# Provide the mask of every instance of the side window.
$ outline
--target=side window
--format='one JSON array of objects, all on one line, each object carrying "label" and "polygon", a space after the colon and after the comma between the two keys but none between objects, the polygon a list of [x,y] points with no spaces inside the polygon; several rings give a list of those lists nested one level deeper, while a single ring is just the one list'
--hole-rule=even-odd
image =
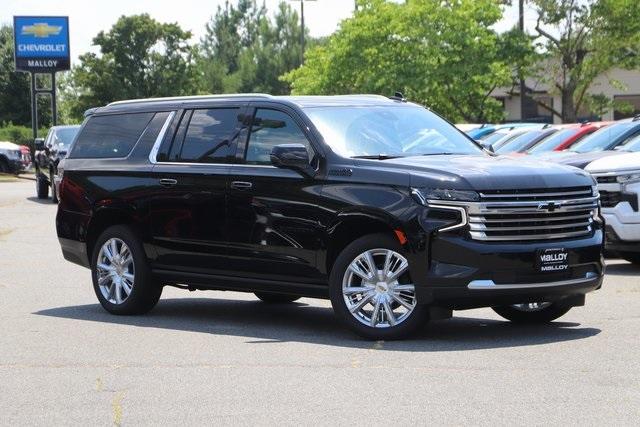
[{"label": "side window", "polygon": [[69,158],[119,158],[126,157],[131,151],[154,114],[155,113],[135,113],[101,116],[96,116],[89,119],[76,141],[70,154]]},{"label": "side window", "polygon": [[239,109],[220,108],[218,109],[194,110],[189,123],[180,154],[180,161],[199,163],[230,163],[235,155],[234,140],[237,136]]},{"label": "side window", "polygon": [[310,162],[313,155],[314,151],[305,135],[292,118],[287,114],[281,111],[266,109],[257,109],[253,121],[245,156],[247,164],[264,165],[271,165],[270,154],[273,147],[280,144],[301,144],[306,147],[310,157]]}]

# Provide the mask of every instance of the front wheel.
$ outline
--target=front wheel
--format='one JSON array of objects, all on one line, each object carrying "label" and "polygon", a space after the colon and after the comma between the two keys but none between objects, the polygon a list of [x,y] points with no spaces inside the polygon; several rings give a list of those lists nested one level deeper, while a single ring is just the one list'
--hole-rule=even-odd
[{"label": "front wheel", "polygon": [[94,290],[103,308],[113,314],[123,315],[142,314],[148,312],[157,304],[162,292],[162,287],[156,283],[147,264],[146,256],[139,238],[127,226],[117,225],[108,228],[101,234],[96,243],[92,258],[92,275]]},{"label": "front wheel", "polygon": [[376,234],[363,237],[353,242],[344,249],[336,259],[330,275],[330,295],[333,308],[338,317],[356,333],[368,339],[389,340],[402,338],[414,332],[427,322],[427,308],[417,304],[415,287],[409,274],[409,265],[402,248],[396,240],[385,234]]},{"label": "front wheel", "polygon": [[48,194],[49,186],[44,177],[38,172],[36,172],[36,190],[37,198],[40,199],[44,199],[48,198]]},{"label": "front wheel", "polygon": [[515,323],[547,323],[557,319],[567,313],[572,307],[557,303],[547,302],[533,302],[535,303],[516,304],[508,306],[492,307],[495,312],[504,318]]}]

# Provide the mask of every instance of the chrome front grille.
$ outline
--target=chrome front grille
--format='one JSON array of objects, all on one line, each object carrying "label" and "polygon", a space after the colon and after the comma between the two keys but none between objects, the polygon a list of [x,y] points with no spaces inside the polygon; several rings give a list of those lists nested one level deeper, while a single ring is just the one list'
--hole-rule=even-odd
[{"label": "chrome front grille", "polygon": [[466,208],[469,234],[472,239],[482,241],[531,241],[576,238],[592,234],[593,220],[598,208],[598,195],[594,196],[592,186],[556,189],[509,190],[480,191],[480,202],[455,203]]},{"label": "chrome front grille", "polygon": [[544,240],[572,238],[591,234],[594,211],[598,206],[598,197],[593,195],[592,186],[557,189],[520,190],[510,191],[501,190],[480,192],[480,202],[468,205],[470,235],[474,240],[495,241]]}]

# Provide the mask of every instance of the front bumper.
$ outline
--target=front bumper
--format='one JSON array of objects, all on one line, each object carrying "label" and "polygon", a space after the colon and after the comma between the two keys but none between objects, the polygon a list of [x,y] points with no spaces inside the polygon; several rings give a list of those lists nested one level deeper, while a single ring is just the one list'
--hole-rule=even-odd
[{"label": "front bumper", "polygon": [[14,160],[15,159],[11,159],[7,161],[7,163],[9,168],[9,172],[15,174],[16,174],[24,170],[24,165],[20,159]]},{"label": "front bumper", "polygon": [[[542,301],[554,301],[581,296],[601,287],[604,272],[603,251],[603,231],[598,227],[590,237],[558,241],[530,242],[482,242],[469,239],[462,233],[458,234],[450,233],[435,234],[431,240],[427,265],[420,273],[420,280],[415,280],[418,302],[453,309],[461,309]],[[565,248],[568,252],[569,269],[561,272],[539,272],[536,267],[536,257],[539,249]],[[417,273],[412,268],[412,278]]]}]

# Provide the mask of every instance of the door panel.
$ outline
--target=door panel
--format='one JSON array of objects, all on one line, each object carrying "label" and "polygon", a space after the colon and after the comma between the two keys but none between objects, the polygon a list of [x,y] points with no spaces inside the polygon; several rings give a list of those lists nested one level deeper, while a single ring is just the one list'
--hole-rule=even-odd
[{"label": "door panel", "polygon": [[227,210],[226,203],[229,171],[237,150],[237,139],[242,126],[244,106],[221,105],[204,107],[186,111],[176,129],[173,140],[164,142],[162,152],[166,152],[172,161],[155,163],[153,174],[157,186],[151,209],[151,232],[157,254],[154,267],[171,270],[205,274],[223,274],[229,269],[226,262],[227,248]]},{"label": "door panel", "polygon": [[[155,267],[188,272],[218,274],[225,270],[226,242],[226,187],[230,165],[193,165],[157,164],[153,170],[153,176],[157,183],[157,191],[151,202],[151,230],[157,254]],[[164,180],[176,181],[173,185],[169,184],[163,185]]]},{"label": "door panel", "polygon": [[[312,180],[304,178],[296,172],[271,167],[242,165],[232,166],[229,181],[231,185],[228,201],[229,247],[228,251],[230,268],[241,276],[286,281],[310,281],[325,283],[326,279],[319,271],[316,264],[316,253],[322,246],[322,208],[316,204],[322,187]],[[233,188],[233,182],[250,183],[250,188]]]},{"label": "door panel", "polygon": [[317,267],[317,253],[322,247],[323,228],[321,219],[327,215],[317,203],[321,190],[321,182],[302,175],[294,171],[277,168],[271,165],[269,155],[272,147],[277,144],[300,143],[308,147],[311,158],[315,153],[308,137],[292,116],[283,111],[268,107],[262,108],[258,105],[253,114],[248,140],[240,140],[238,164],[233,166],[230,173],[228,198],[229,258],[230,267],[240,275],[254,278],[304,283],[313,282],[326,284],[326,278]]}]

